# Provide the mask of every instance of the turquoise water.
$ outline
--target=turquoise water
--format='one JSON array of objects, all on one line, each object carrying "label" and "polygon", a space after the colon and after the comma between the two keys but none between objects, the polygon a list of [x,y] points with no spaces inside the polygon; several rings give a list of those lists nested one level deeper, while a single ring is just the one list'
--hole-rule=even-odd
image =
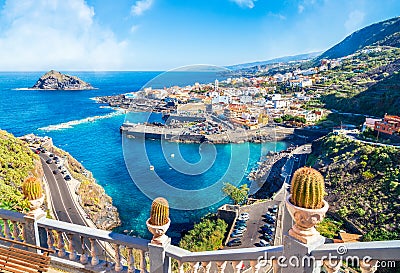
[{"label": "turquoise water", "polygon": [[[119,128],[126,118],[124,114],[102,107],[90,98],[136,91],[161,72],[71,72],[99,89],[83,91],[48,91],[16,90],[14,89],[32,86],[43,72],[29,72],[27,73],[0,73],[0,128],[18,136],[29,133],[53,137],[54,144],[67,151],[84,164],[86,168],[93,172],[94,176],[112,198],[120,213],[122,224],[116,231],[134,230],[133,234],[143,237],[150,236],[144,224],[148,217],[151,203],[148,192],[145,194],[138,188],[137,184],[143,189],[155,181],[155,175],[167,184],[177,189],[188,190],[198,190],[211,188],[217,181],[217,186],[224,182],[247,183],[246,176],[252,168],[256,166],[261,155],[271,150],[281,150],[286,148],[287,144],[283,142],[260,144],[227,144],[208,147],[195,144],[169,144],[161,145],[160,141],[149,140],[144,143],[146,156],[142,152],[126,154],[129,170],[137,183],[135,184],[130,176],[123,156],[122,139]],[[202,190],[199,195],[192,194],[190,201],[203,209],[193,209],[193,205],[188,205],[186,198],[171,197],[170,203],[173,207],[186,208],[186,210],[171,209],[172,224],[169,233],[176,242],[182,230],[187,228],[203,216],[228,200],[222,198],[220,191],[212,191]],[[192,84],[196,82],[213,82],[216,76],[212,73],[190,74],[176,74],[165,82],[165,86]],[[71,127],[64,129],[47,131],[38,129],[58,124],[69,123]],[[128,120],[141,121],[146,119],[146,113],[129,114]],[[126,145],[133,151],[143,144],[135,140],[127,140]],[[157,187],[152,187],[152,195],[167,196],[164,190],[157,191]],[[92,122],[84,119],[96,116],[106,116]],[[150,172],[147,163],[144,159],[148,159],[155,171]],[[151,120],[159,120],[160,116],[154,115]],[[170,158],[171,151],[175,151],[175,158]],[[228,172],[229,167],[234,170]]]}]

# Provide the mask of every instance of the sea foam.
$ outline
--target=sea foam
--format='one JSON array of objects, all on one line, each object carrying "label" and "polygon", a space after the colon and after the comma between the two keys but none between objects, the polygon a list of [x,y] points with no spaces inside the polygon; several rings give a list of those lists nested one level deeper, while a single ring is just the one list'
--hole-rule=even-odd
[{"label": "sea foam", "polygon": [[121,115],[125,114],[125,111],[121,110],[117,110],[117,111],[104,115],[99,115],[85,118],[78,120],[69,121],[67,122],[54,125],[45,126],[45,127],[38,128],[38,130],[45,131],[55,131],[73,128],[74,126],[87,123],[93,122],[98,120],[110,118]]}]

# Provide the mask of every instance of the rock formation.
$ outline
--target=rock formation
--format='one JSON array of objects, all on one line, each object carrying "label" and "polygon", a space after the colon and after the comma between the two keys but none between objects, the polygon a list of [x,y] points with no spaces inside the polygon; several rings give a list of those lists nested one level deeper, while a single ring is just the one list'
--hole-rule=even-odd
[{"label": "rock formation", "polygon": [[39,79],[36,83],[32,88],[33,89],[56,90],[81,90],[94,89],[94,87],[75,76],[66,75],[56,71],[52,70],[45,74],[41,77]]}]

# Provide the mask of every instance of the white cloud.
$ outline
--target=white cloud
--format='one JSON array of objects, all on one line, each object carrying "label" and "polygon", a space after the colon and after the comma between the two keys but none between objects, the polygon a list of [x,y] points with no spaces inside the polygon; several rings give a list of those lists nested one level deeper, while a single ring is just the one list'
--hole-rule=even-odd
[{"label": "white cloud", "polygon": [[132,33],[136,32],[139,28],[141,26],[137,25],[132,25],[130,29],[131,34]]},{"label": "white cloud", "polygon": [[1,27],[0,36],[0,70],[47,70],[52,68],[63,70],[86,70],[119,69],[125,61],[127,49],[126,42],[117,40],[112,31],[103,28],[94,22],[94,9],[86,4],[85,0],[51,0],[21,0],[17,1],[7,0],[0,14],[0,23]]},{"label": "white cloud", "polygon": [[355,11],[350,12],[346,21],[344,25],[346,29],[348,32],[352,32],[358,29],[363,25],[363,21],[365,16],[365,13],[358,10],[353,10]]},{"label": "white cloud", "polygon": [[305,7],[303,5],[299,4],[298,7],[298,13],[302,13],[303,12]]},{"label": "white cloud", "polygon": [[234,2],[238,5],[243,8],[249,8],[251,9],[255,7],[255,3],[254,2],[258,1],[256,0],[229,0],[233,2]]},{"label": "white cloud", "polygon": [[281,20],[286,20],[287,18],[287,17],[279,13],[275,13],[269,12],[268,14],[269,16],[277,18]]},{"label": "white cloud", "polygon": [[132,15],[142,15],[143,13],[144,12],[150,9],[153,4],[153,0],[138,0],[140,1],[136,1],[134,5],[131,7],[131,11]]}]

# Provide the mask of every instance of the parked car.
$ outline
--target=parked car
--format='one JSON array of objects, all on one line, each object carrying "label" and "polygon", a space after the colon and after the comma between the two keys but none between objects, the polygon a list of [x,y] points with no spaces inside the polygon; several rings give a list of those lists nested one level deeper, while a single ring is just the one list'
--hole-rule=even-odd
[{"label": "parked car", "polygon": [[36,154],[40,154],[42,152],[38,149],[36,149],[35,152]]},{"label": "parked car", "polygon": [[271,245],[266,241],[262,239],[260,240],[260,244],[262,247],[269,246]]},{"label": "parked car", "polygon": [[269,235],[267,234],[263,234],[265,235],[260,236],[260,238],[267,241],[271,241],[272,239],[273,238]]},{"label": "parked car", "polygon": [[53,175],[54,174],[56,175],[60,173],[59,169],[54,169],[53,171]]},{"label": "parked car", "polygon": [[48,164],[52,164],[53,162],[51,158],[50,158],[46,160],[47,165]]},{"label": "parked car", "polygon": [[263,220],[267,223],[274,224],[275,220],[271,218],[266,218]]},{"label": "parked car", "polygon": [[51,153],[50,152],[49,157],[54,157],[54,154]]},{"label": "parked car", "polygon": [[57,159],[55,159],[55,163],[58,164],[60,163],[60,161],[57,157]]},{"label": "parked car", "polygon": [[234,239],[228,242],[227,246],[231,247],[236,246],[240,246],[242,243],[240,239],[241,238],[238,238]]},{"label": "parked car", "polygon": [[243,235],[243,233],[233,233],[229,236],[233,238],[242,237]]},{"label": "parked car", "polygon": [[238,218],[240,220],[248,221],[249,219],[249,214],[247,213],[241,213]]},{"label": "parked car", "polygon": [[234,230],[242,231],[243,231],[243,232],[247,230],[247,228],[242,226],[243,227],[238,227]]},{"label": "parked car", "polygon": [[235,225],[236,226],[242,226],[247,227],[247,223],[245,222],[241,222],[237,221]]},{"label": "parked car", "polygon": [[71,180],[71,176],[69,175],[67,175],[63,178],[67,181],[70,181]]}]

